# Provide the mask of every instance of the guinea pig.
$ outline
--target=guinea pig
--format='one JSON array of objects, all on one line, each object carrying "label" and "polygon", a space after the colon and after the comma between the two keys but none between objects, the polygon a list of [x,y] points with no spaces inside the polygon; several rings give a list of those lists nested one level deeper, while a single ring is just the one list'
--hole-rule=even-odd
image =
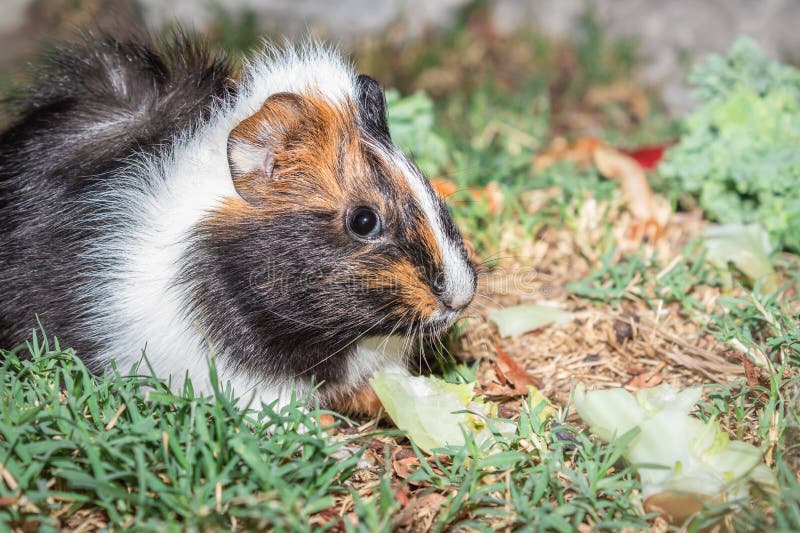
[{"label": "guinea pig", "polygon": [[33,87],[19,98],[16,119],[0,135],[0,270],[4,299],[0,312],[0,346],[7,347],[26,339],[38,321],[98,373],[108,369],[112,358],[124,372],[146,356],[154,371],[179,386],[188,375],[197,391],[210,391],[208,357],[214,357],[221,384],[229,383],[243,402],[279,403],[310,391],[324,403],[363,389],[369,377],[381,369],[401,370],[420,337],[438,336],[453,323],[474,295],[477,274],[446,206],[416,166],[391,140],[383,91],[375,79],[357,74],[335,49],[319,44],[268,48],[247,60],[236,78],[230,61],[189,37],[177,36],[157,46],[151,38],[128,41],[93,35],[76,43],[59,45],[39,67]]}]

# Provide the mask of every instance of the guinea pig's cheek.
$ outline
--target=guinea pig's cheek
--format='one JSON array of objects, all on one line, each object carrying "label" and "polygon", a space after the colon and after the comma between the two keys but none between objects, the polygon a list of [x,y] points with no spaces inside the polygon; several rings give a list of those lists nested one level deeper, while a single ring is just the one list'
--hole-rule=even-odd
[{"label": "guinea pig's cheek", "polygon": [[436,301],[431,295],[427,287],[423,285],[419,287],[409,289],[401,292],[401,297],[406,307],[412,310],[414,316],[424,321],[429,321],[437,311],[438,305]]},{"label": "guinea pig's cheek", "polygon": [[427,285],[423,283],[416,269],[410,264],[406,262],[401,262],[390,267],[376,272],[372,277],[375,281],[375,287],[387,290],[398,297],[400,309],[394,309],[397,315],[401,315],[410,320],[415,319],[428,320],[438,308],[438,303]]}]

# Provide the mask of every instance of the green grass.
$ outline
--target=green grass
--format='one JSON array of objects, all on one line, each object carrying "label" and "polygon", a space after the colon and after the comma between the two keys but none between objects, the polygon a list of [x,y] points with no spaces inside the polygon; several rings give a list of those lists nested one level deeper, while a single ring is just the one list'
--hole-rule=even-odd
[{"label": "green grass", "polygon": [[[372,496],[363,500],[352,492],[350,483],[363,449],[344,442],[332,443],[319,427],[316,411],[306,412],[300,400],[275,413],[268,407],[257,413],[238,410],[230,394],[217,388],[213,397],[195,397],[189,384],[181,394],[173,394],[164,381],[139,373],[129,375],[115,372],[103,377],[91,375],[73,353],[34,334],[22,360],[18,353],[0,352],[0,397],[3,401],[0,428],[0,461],[5,469],[0,489],[0,522],[20,528],[37,524],[45,531],[61,525],[52,515],[66,504],[72,513],[81,508],[95,508],[112,526],[162,530],[242,527],[305,531],[312,516],[334,506],[335,498],[352,493],[361,530],[390,530],[392,513],[398,510],[386,474]],[[605,528],[646,525],[631,499],[637,485],[628,469],[607,477],[607,472],[618,460],[623,442],[607,447],[593,442],[570,426],[558,426],[547,432],[534,415],[522,414],[517,437],[501,443],[502,451],[489,454],[472,443],[464,449],[450,450],[450,459],[430,463],[419,453],[422,467],[407,480],[448,493],[439,521],[441,528],[461,522],[486,529],[498,519],[531,527],[568,531],[588,518]],[[496,474],[508,470],[512,475],[507,481]],[[507,490],[513,495],[510,501],[503,500]]]},{"label": "green grass", "polygon": [[[190,385],[177,392],[149,373],[146,365],[92,376],[72,351],[36,331],[27,345],[0,355],[0,528],[56,530],[81,511],[95,511],[98,520],[114,528],[157,531],[234,529],[391,531],[403,507],[396,493],[406,488],[416,498],[435,492],[443,496],[432,529],[442,531],[463,527],[488,532],[505,526],[524,531],[573,531],[583,524],[601,531],[650,528],[655,516],[644,513],[636,469],[619,461],[629,434],[606,446],[577,425],[566,404],[556,417],[543,425],[525,404],[515,436],[500,441],[492,453],[472,443],[429,458],[414,448],[420,467],[404,480],[392,471],[391,449],[368,450],[369,438],[399,435],[384,428],[359,435],[331,437],[318,423],[319,409],[308,409],[302,397],[281,410],[240,411],[225,384],[217,384],[211,397],[197,397]],[[532,239],[547,225],[574,229],[575,215],[587,195],[600,201],[613,199],[618,184],[566,163],[535,172],[531,161],[549,142],[565,111],[577,107],[590,87],[629,78],[636,65],[635,42],[610,42],[590,15],[584,19],[584,32],[575,43],[553,43],[534,31],[484,45],[488,51],[512,49],[527,58],[526,68],[512,71],[488,60],[468,71],[452,61],[477,42],[465,15],[454,29],[419,43],[382,43],[376,52],[355,52],[365,70],[409,95],[430,72],[452,70],[453,85],[436,92],[431,118],[448,151],[438,173],[465,188],[497,182],[505,194],[505,210],[496,216],[483,201],[454,204],[454,216],[486,260],[497,258],[502,233],[512,224],[523,227],[523,238]],[[585,306],[600,302],[619,308],[630,302],[645,302],[652,310],[669,301],[679,304],[681,314],[706,319],[705,330],[724,342],[734,339],[770,358],[765,381],[751,386],[744,379],[725,386],[711,385],[697,415],[718,418],[730,433],[771,451],[780,493],[765,496],[766,505],[731,501],[706,510],[687,529],[697,532],[733,509],[732,525],[738,529],[800,530],[800,377],[800,319],[796,294],[758,296],[737,277],[723,276],[705,264],[699,241],[688,244],[680,261],[659,278],[663,265],[642,253],[616,254],[610,221],[595,251],[602,260],[590,274],[566,287]],[[619,110],[613,106],[598,112],[606,125],[601,136],[619,145],[658,142],[674,138],[675,126],[656,106],[642,123],[631,125],[614,122]],[[238,53],[254,47],[261,32],[250,13],[237,18],[220,12],[212,36],[219,45]],[[527,214],[518,199],[526,190],[558,186],[561,192],[539,212]],[[691,292],[695,287],[715,287],[727,292],[709,316]],[[451,381],[475,380],[477,366],[431,365]],[[797,258],[775,257],[779,269],[800,283]],[[566,54],[577,59],[577,67],[565,70],[559,58]],[[658,189],[676,196],[668,184],[656,182]],[[338,516],[346,501],[346,518]]]},{"label": "green grass", "polygon": [[[19,353],[2,352],[0,371],[0,461],[5,469],[0,489],[0,523],[20,527],[37,524],[45,531],[62,525],[52,516],[61,507],[97,509],[111,526],[144,530],[171,530],[244,527],[294,531],[308,530],[310,519],[350,493],[359,525],[345,524],[347,531],[388,531],[400,506],[392,495],[396,489],[388,472],[379,470],[379,481],[371,495],[361,498],[353,488],[365,438],[332,443],[316,422],[317,411],[306,412],[300,400],[275,413],[272,409],[244,412],[236,408],[230,393],[216,389],[212,397],[195,397],[189,384],[181,394],[173,394],[164,382],[140,373],[128,376],[115,371],[102,378],[89,373],[73,353],[35,334],[25,350],[32,359],[19,359]],[[458,525],[488,532],[502,524],[527,530],[572,531],[583,522],[601,531],[648,527],[651,516],[644,514],[634,469],[619,462],[630,434],[604,446],[559,417],[545,425],[525,407],[515,437],[501,440],[491,454],[471,442],[463,449],[442,450],[449,457],[427,458],[417,450],[421,467],[405,481],[446,495],[434,531]],[[795,475],[798,457],[800,378],[782,381],[775,372],[768,387],[749,387],[741,382],[712,388],[700,412],[703,418],[715,416],[741,436],[752,434],[765,443],[777,430],[776,467],[782,493],[769,499],[773,506],[770,517],[758,506],[734,517],[740,528],[768,524],[787,530],[799,527],[800,488]],[[731,505],[709,509],[695,524],[716,520]]]},{"label": "green grass", "polygon": [[261,528],[268,524],[279,529],[302,530],[310,516],[333,505],[332,495],[348,492],[344,484],[356,466],[358,455],[336,458],[343,445],[329,442],[314,419],[315,411],[305,412],[300,399],[276,413],[267,407],[257,413],[238,410],[230,394],[217,387],[213,397],[196,397],[189,383],[180,394],[173,394],[164,381],[144,375],[114,372],[102,377],[90,374],[73,352],[34,334],[20,358],[17,353],[1,352],[0,383],[0,461],[16,487],[10,486],[8,476],[0,486],[0,497],[23,498],[18,505],[0,506],[0,523],[21,526],[39,522],[45,529],[59,526],[50,516],[54,510],[68,504],[73,512],[85,505],[100,510],[111,524],[149,529],[182,529],[186,527],[212,526],[224,528],[236,525]]}]

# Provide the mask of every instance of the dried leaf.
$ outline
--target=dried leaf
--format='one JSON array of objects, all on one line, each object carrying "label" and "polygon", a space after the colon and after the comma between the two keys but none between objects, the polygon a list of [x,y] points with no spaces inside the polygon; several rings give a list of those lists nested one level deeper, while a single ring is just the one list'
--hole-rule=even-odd
[{"label": "dried leaf", "polygon": [[518,363],[512,358],[500,347],[496,345],[497,354],[497,358],[495,366],[495,370],[498,376],[509,384],[517,391],[522,391],[522,394],[528,394],[530,387],[541,387],[540,381],[531,375]]},{"label": "dried leaf", "polygon": [[406,507],[410,502],[408,486],[402,485],[395,489],[394,494],[395,499],[402,507]]},{"label": "dried leaf", "polygon": [[486,202],[490,214],[496,215],[503,211],[504,203],[504,194],[497,181],[492,181],[482,188],[472,188],[466,189],[466,195],[459,195],[459,198],[452,198],[459,190],[457,184],[450,180],[443,178],[434,178],[429,181],[436,192],[450,202],[457,205],[462,205],[466,203],[466,198],[468,197],[477,202]]},{"label": "dried leaf", "polygon": [[656,220],[657,216],[655,199],[643,169],[634,159],[610,147],[604,146],[598,146],[595,150],[593,156],[595,164],[602,175],[608,178],[620,181],[623,190],[627,198],[629,211],[637,218],[644,221]]},{"label": "dried leaf", "polygon": [[4,507],[13,506],[18,504],[20,499],[18,496],[10,496],[6,497],[0,497],[0,507]]},{"label": "dried leaf", "polygon": [[663,377],[660,372],[643,372],[636,375],[626,383],[627,386],[636,389],[654,387],[662,383]]},{"label": "dried leaf", "polygon": [[330,428],[334,425],[335,421],[334,417],[330,413],[325,413],[320,415],[319,420],[320,418],[320,426],[324,429]]},{"label": "dried leaf", "polygon": [[435,192],[444,198],[447,199],[458,191],[458,185],[454,182],[450,180],[443,178],[433,178],[429,180]]},{"label": "dried leaf", "polygon": [[446,500],[445,496],[437,492],[431,492],[431,493],[416,497],[411,500],[408,505],[393,517],[392,524],[395,529],[406,529],[416,531],[428,531],[437,515],[441,511]]},{"label": "dried leaf", "polygon": [[562,137],[558,137],[553,140],[549,148],[535,157],[533,165],[535,170],[541,171],[556,163],[564,161],[572,161],[579,168],[586,169],[592,164],[594,151],[598,147],[604,145],[603,141],[591,136],[586,136],[579,138],[570,144]]},{"label": "dried leaf", "polygon": [[491,400],[514,398],[526,395],[528,391],[496,383],[491,383],[477,392],[482,396]]},{"label": "dried leaf", "polygon": [[398,459],[392,459],[392,467],[397,476],[403,479],[405,479],[415,472],[419,468],[420,464],[419,459],[415,456]]}]

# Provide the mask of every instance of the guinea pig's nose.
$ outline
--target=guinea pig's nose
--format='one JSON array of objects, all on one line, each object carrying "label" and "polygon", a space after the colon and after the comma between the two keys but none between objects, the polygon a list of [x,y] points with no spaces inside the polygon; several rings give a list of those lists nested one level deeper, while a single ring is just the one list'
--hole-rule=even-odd
[{"label": "guinea pig's nose", "polygon": [[436,295],[442,307],[449,311],[458,312],[464,309],[471,301],[474,295],[476,280],[474,270],[470,269],[448,279],[446,275],[439,275],[433,280],[432,287],[433,291]]},{"label": "guinea pig's nose", "polygon": [[471,302],[474,295],[474,286],[467,286],[461,287],[457,290],[450,290],[439,296],[439,300],[443,307],[450,311],[458,312],[464,309]]},{"label": "guinea pig's nose", "polygon": [[440,301],[447,310],[457,312],[463,310],[471,301],[474,293],[473,289],[462,293],[450,295],[444,295],[440,297]]}]

